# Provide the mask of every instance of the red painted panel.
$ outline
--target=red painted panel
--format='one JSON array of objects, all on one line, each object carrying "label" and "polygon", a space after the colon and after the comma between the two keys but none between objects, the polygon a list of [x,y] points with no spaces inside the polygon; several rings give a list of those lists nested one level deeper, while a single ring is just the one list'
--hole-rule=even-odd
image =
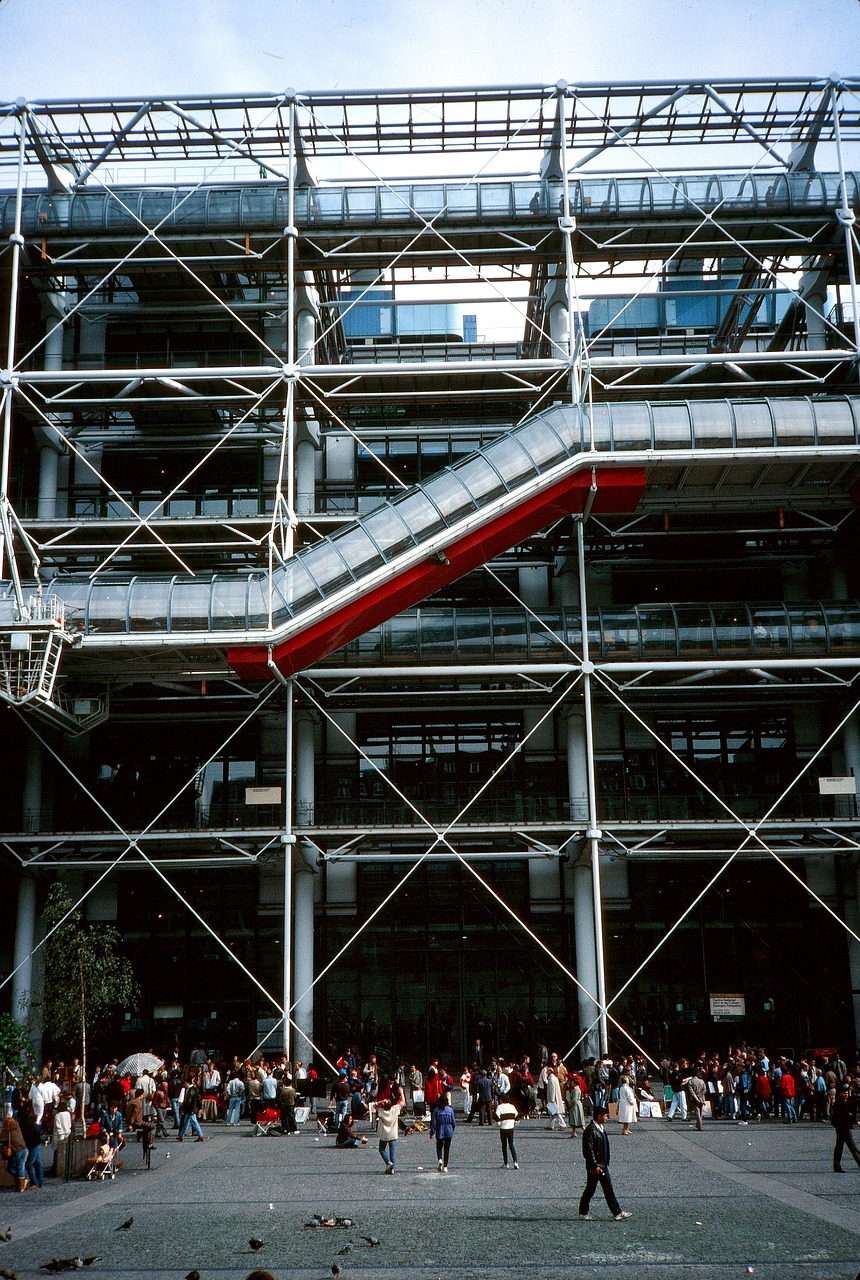
[{"label": "red painted panel", "polygon": [[[583,511],[593,482],[591,468],[579,471],[445,548],[448,564],[427,559],[344,605],[336,612],[275,646],[272,656],[280,671],[287,676],[303,670],[378,624],[412,606],[565,515]],[[597,488],[591,510],[597,513],[634,512],[646,482],[643,468],[599,469],[595,475]],[[227,661],[245,680],[263,680],[271,678],[266,645],[229,648]]]}]

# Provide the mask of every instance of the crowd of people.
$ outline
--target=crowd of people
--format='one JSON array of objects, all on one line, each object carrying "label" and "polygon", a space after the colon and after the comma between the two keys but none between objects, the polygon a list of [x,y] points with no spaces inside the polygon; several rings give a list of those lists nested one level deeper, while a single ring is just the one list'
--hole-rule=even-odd
[{"label": "crowd of people", "polygon": [[367,1135],[355,1127],[364,1121],[375,1129],[386,1174],[396,1171],[398,1137],[426,1120],[437,1147],[437,1169],[446,1173],[460,1109],[462,1123],[498,1128],[503,1165],[519,1169],[514,1127],[525,1119],[545,1119],[548,1128],[595,1144],[594,1125],[603,1116],[619,1122],[621,1136],[631,1136],[633,1123],[645,1118],[687,1121],[702,1129],[704,1119],[738,1122],[828,1122],[837,1130],[834,1170],[839,1171],[845,1145],[860,1166],[852,1131],[860,1116],[860,1061],[849,1067],[837,1051],[795,1060],[748,1045],[732,1046],[726,1054],[662,1060],[650,1066],[642,1054],[589,1058],[575,1067],[541,1045],[534,1056],[486,1061],[478,1041],[476,1057],[455,1080],[445,1064],[435,1059],[425,1071],[402,1060],[383,1068],[375,1054],[348,1047],[335,1060],[336,1074],[280,1056],[220,1061],[198,1050],[184,1063],[177,1048],[163,1064],[133,1076],[115,1060],[97,1068],[88,1082],[77,1058],[71,1064],[47,1062],[39,1073],[8,1087],[2,1142],[8,1170],[18,1191],[44,1184],[43,1149],[51,1141],[56,1154],[75,1131],[99,1139],[101,1160],[115,1162],[130,1136],[206,1140],[201,1122],[276,1124],[285,1136],[297,1135],[301,1122],[316,1111],[342,1149],[367,1145]]}]

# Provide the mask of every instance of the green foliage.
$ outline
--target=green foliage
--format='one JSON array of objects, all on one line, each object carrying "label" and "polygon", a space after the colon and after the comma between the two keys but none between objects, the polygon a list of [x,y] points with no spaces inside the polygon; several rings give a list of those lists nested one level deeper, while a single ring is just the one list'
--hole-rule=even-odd
[{"label": "green foliage", "polygon": [[[135,1010],[139,997],[130,962],[119,953],[122,940],[119,930],[108,924],[84,925],[79,911],[73,911],[46,943],[45,991],[43,1004],[45,1029],[52,1037],[80,1039],[85,1057],[88,1028],[119,1006],[126,1010]],[[53,926],[70,911],[74,901],[61,884],[55,883],[49,892],[44,915],[49,926]]]},{"label": "green foliage", "polygon": [[20,1077],[33,1058],[33,1048],[25,1027],[21,1026],[10,1013],[1,1013],[0,1018],[0,1084],[5,1083],[8,1073],[16,1079]]}]

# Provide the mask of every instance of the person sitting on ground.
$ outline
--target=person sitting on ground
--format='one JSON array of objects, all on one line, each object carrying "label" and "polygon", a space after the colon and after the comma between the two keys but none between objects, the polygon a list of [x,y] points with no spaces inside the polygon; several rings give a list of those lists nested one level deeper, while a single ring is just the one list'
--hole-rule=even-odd
[{"label": "person sitting on ground", "polygon": [[358,1136],[354,1134],[353,1129],[354,1117],[347,1114],[340,1123],[336,1138],[336,1148],[356,1147],[366,1144],[367,1140],[365,1136]]}]

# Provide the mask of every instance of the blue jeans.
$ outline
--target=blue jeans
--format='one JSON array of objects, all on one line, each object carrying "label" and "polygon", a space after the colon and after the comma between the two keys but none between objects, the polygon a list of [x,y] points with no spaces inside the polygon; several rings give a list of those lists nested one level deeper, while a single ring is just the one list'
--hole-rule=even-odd
[{"label": "blue jeans", "polygon": [[785,1096],[782,1100],[785,1119],[789,1123],[797,1123],[798,1119],[794,1105],[794,1099]]},{"label": "blue jeans", "polygon": [[350,1098],[345,1099],[341,1099],[336,1102],[335,1108],[334,1123],[335,1127],[339,1127],[342,1122],[348,1113],[350,1102]]},{"label": "blue jeans", "polygon": [[392,1139],[387,1142],[379,1141],[379,1152],[386,1165],[390,1164],[393,1168],[396,1162],[396,1153],[397,1139]]},{"label": "blue jeans", "polygon": [[7,1163],[7,1170],[10,1176],[14,1178],[24,1178],[26,1175],[26,1163],[28,1156],[27,1148],[23,1148],[9,1157]]},{"label": "blue jeans", "polygon": [[183,1118],[178,1137],[184,1139],[190,1126],[193,1129],[197,1137],[203,1137],[202,1129],[196,1115],[188,1112]]},{"label": "blue jeans", "polygon": [[169,1099],[173,1113],[174,1119],[174,1127],[179,1129],[180,1123],[180,1115],[179,1106],[180,1106],[178,1098]]},{"label": "blue jeans", "polygon": [[44,1180],[41,1158],[41,1142],[33,1148],[28,1148],[28,1153],[26,1161],[26,1175],[35,1186],[42,1187]]},{"label": "blue jeans", "polygon": [[226,1115],[226,1125],[235,1125],[238,1121],[240,1117],[242,1097],[229,1096],[228,1101]]}]

